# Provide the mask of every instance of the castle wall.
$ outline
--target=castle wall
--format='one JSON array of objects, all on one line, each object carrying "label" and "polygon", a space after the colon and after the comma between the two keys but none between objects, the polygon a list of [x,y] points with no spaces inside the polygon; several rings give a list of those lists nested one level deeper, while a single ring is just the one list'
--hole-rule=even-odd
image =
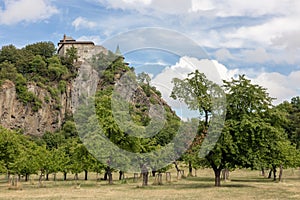
[{"label": "castle wall", "polygon": [[73,46],[77,49],[78,55],[78,61],[84,61],[84,59],[88,59],[92,58],[93,55],[98,54],[101,52],[105,52],[103,53],[107,54],[107,51],[108,50],[101,46],[96,46],[93,44],[86,43],[88,44],[77,43],[69,44],[65,43],[60,49],[58,53],[61,56],[65,56],[66,54],[67,49],[71,48]]}]

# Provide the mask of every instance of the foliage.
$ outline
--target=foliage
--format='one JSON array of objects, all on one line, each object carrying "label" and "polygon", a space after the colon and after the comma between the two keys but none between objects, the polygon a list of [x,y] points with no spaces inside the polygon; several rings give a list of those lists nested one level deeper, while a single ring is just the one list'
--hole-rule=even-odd
[{"label": "foliage", "polygon": [[36,56],[38,55],[47,59],[48,58],[50,58],[55,54],[56,50],[55,45],[51,42],[38,42],[34,44],[30,44],[26,46],[24,50],[29,52]]},{"label": "foliage", "polygon": [[37,43],[28,45],[21,49],[17,49],[14,45],[3,46],[0,51],[0,83],[7,79],[13,81],[15,84],[18,99],[24,103],[24,105],[30,105],[34,111],[38,111],[41,108],[42,102],[35,94],[29,91],[27,87],[29,84],[37,85],[43,88],[47,87],[51,95],[52,99],[55,99],[57,104],[56,107],[59,108],[59,98],[57,90],[63,94],[66,90],[66,85],[77,72],[75,67],[66,66],[62,64],[62,59],[55,55],[56,48],[52,42],[39,42]]}]

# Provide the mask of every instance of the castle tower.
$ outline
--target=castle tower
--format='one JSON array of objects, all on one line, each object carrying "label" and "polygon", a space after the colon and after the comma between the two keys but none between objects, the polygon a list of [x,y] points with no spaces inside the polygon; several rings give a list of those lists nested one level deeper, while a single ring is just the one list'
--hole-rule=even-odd
[{"label": "castle tower", "polygon": [[122,56],[122,53],[121,53],[119,45],[118,44],[115,52],[115,54],[118,56]]}]

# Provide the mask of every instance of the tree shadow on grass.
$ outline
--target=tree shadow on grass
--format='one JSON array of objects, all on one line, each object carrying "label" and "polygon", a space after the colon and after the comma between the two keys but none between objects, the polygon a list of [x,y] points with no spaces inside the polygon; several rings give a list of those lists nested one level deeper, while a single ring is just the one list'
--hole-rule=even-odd
[{"label": "tree shadow on grass", "polygon": [[[185,190],[190,189],[197,189],[214,188],[218,188],[216,187],[214,186],[214,182],[210,182],[212,183],[204,183],[182,184],[178,184],[175,186],[174,186],[175,188],[180,190],[181,189]],[[243,184],[235,184],[221,183],[221,186],[219,188],[253,188],[254,186]]]},{"label": "tree shadow on grass", "polygon": [[232,179],[231,182],[239,182],[248,183],[246,182],[252,183],[256,183],[254,182],[259,183],[267,183],[274,182],[273,179],[263,178],[249,178],[245,179]]},{"label": "tree shadow on grass", "polygon": [[193,181],[196,182],[210,182],[214,181],[214,178],[210,177],[188,177],[184,180],[187,180],[193,182]]}]

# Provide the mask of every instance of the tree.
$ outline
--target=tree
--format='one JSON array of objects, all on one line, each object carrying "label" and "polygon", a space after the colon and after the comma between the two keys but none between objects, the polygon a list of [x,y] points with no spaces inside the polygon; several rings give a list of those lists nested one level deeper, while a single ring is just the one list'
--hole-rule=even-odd
[{"label": "tree", "polygon": [[30,69],[26,72],[30,73],[34,74],[32,75],[38,74],[42,76],[47,76],[48,69],[47,68],[47,64],[42,57],[43,56],[37,55],[36,55],[33,60],[30,64]]},{"label": "tree", "polygon": [[56,50],[55,46],[52,42],[48,41],[50,42],[39,42],[32,44],[26,46],[23,50],[25,50],[32,53],[33,55],[37,56],[37,55],[41,56],[45,58],[49,58],[53,56],[55,54]]},{"label": "tree", "polygon": [[74,64],[72,63],[77,62],[78,57],[79,59],[78,52],[77,48],[76,48],[73,46],[69,48],[66,50],[66,57],[69,63]]},{"label": "tree", "polygon": [[198,126],[197,135],[187,152],[183,157],[189,165],[189,172],[192,173],[192,165],[194,162],[195,166],[197,162],[194,160],[198,160],[198,153],[202,142],[207,132],[209,125],[209,119],[212,114],[212,109],[214,97],[213,92],[218,86],[211,81],[207,79],[205,75],[197,70],[189,74],[188,73],[188,77],[182,80],[175,78],[173,80],[174,86],[171,95],[172,98],[181,100],[187,105],[189,109],[199,111],[200,117],[204,119],[203,123],[197,120],[195,121],[200,124],[196,125],[197,128]]},{"label": "tree", "polygon": [[264,127],[268,127],[272,126],[264,120],[264,114],[268,111],[272,101],[265,89],[258,85],[252,84],[250,80],[246,79],[244,75],[240,75],[237,79],[233,79],[230,81],[224,81],[224,88],[227,95],[227,110],[225,126],[223,130],[220,138],[216,146],[206,157],[206,158],[214,170],[215,174],[215,185],[220,187],[220,173],[222,169],[227,168],[243,167],[248,168],[257,168],[262,160],[260,149],[266,145],[263,139],[269,133],[265,131]]},{"label": "tree", "polygon": [[209,92],[212,88],[216,86],[212,81],[208,80],[204,74],[199,72],[197,69],[196,71],[189,74],[188,73],[188,78],[181,80],[177,78],[173,79],[174,86],[171,95],[172,98],[181,100],[182,101],[187,105],[189,109],[199,111],[200,115],[204,116],[205,121],[204,122],[204,127],[205,125],[204,131],[208,130],[207,129],[208,124],[209,120],[209,116],[212,110],[212,96]]},{"label": "tree", "polygon": [[[227,111],[225,125],[223,129],[210,130],[209,134],[213,134],[221,133],[220,137],[214,148],[205,156],[206,162],[203,163],[213,168],[215,176],[215,186],[220,186],[220,177],[222,169],[227,168],[233,169],[237,167],[253,168],[257,168],[262,161],[261,149],[265,147],[267,143],[262,139],[268,136],[267,128],[271,128],[271,126],[264,118],[271,105],[272,98],[269,97],[265,89],[258,85],[251,84],[251,81],[246,79],[245,76],[239,76],[238,79],[233,79],[230,81],[224,81],[224,89],[226,93],[227,105]],[[197,109],[205,115],[205,127],[209,126],[209,113],[211,112],[212,98],[213,93],[208,90],[210,83],[203,74],[196,71],[195,76],[182,80],[175,80],[175,84],[172,95],[183,99],[190,108]],[[208,147],[202,145],[200,150],[204,150]]]},{"label": "tree", "polygon": [[19,57],[19,50],[13,45],[6,45],[8,46],[3,46],[0,51],[0,63],[5,61],[13,63],[13,64],[16,63]]},{"label": "tree", "polygon": [[7,61],[3,61],[5,62],[0,63],[0,80],[3,80],[8,79],[14,82],[15,82],[17,74],[17,71],[14,65],[14,64],[11,63]]},{"label": "tree", "polygon": [[295,144],[296,144],[297,149],[300,149],[300,98],[299,96],[291,98],[291,104],[290,102],[291,107],[288,112],[289,114],[288,118],[290,119],[290,126],[288,130],[289,137],[291,141]]}]

